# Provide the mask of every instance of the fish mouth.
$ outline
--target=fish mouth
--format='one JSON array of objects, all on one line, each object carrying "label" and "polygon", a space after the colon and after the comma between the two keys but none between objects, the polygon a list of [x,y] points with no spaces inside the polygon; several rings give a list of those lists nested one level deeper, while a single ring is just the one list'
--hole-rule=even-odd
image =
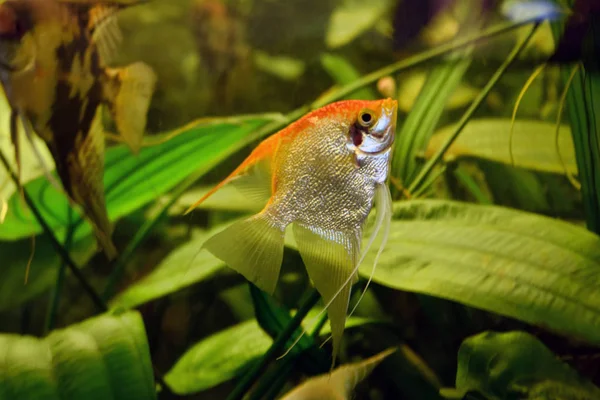
[{"label": "fish mouth", "polygon": [[371,128],[370,133],[373,136],[379,139],[383,139],[388,136],[391,130],[395,130],[396,121],[397,115],[397,101],[387,98],[389,99],[384,100],[381,107],[381,113],[375,125]]}]

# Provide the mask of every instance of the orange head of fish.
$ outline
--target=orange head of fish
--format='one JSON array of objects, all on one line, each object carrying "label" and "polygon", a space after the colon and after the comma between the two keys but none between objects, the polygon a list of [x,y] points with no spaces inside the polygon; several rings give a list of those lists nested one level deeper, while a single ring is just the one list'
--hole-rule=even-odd
[{"label": "orange head of fish", "polygon": [[359,155],[367,156],[379,154],[390,149],[394,141],[395,137],[397,114],[397,101],[389,98],[381,100],[360,102],[352,105],[353,110],[358,109],[358,112],[348,116],[355,122],[350,125],[348,136],[348,146],[352,149]]}]

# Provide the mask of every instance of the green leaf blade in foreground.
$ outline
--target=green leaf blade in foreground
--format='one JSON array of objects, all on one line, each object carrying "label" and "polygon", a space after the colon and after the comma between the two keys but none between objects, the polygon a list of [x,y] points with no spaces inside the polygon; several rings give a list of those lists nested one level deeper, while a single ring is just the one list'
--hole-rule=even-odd
[{"label": "green leaf blade in foreground", "polygon": [[600,397],[600,390],[575,372],[570,366],[560,360],[542,343],[538,339],[526,332],[515,331],[506,333],[484,332],[466,339],[462,344],[458,353],[458,367],[456,379],[456,387],[459,392],[477,391],[490,399],[525,398],[532,400],[555,399],[594,399]]},{"label": "green leaf blade in foreground", "polygon": [[198,392],[214,386],[240,375],[249,362],[263,355],[272,343],[272,338],[263,331],[255,320],[251,320],[239,324],[210,336],[192,347],[185,354],[165,376],[166,382],[175,393],[185,395]]},{"label": "green leaf blade in foreground", "polygon": [[[192,173],[199,171],[207,171],[227,157],[244,146],[250,133],[272,119],[261,116],[249,118],[224,120],[191,124],[183,128],[179,134],[164,142],[150,147],[143,148],[138,155],[132,155],[125,146],[116,146],[108,149],[106,154],[104,183],[106,200],[109,217],[113,221],[135,210],[170,190]],[[51,227],[57,232],[63,232],[68,223],[68,203],[64,195],[58,192],[43,176],[24,186]],[[41,232],[41,228],[30,211],[24,207],[18,195],[13,195],[9,202],[9,210],[4,222],[0,227],[0,240],[16,240]],[[90,233],[90,229],[77,215],[74,222],[79,224],[73,239],[78,239]]]},{"label": "green leaf blade in foreground", "polygon": [[37,339],[29,336],[7,335],[0,335],[0,377],[0,399],[52,399],[69,400],[73,399],[134,400],[156,399],[149,351],[142,319],[136,311],[116,316],[103,315],[65,329],[52,332],[46,339]]},{"label": "green leaf blade in foreground", "polygon": [[[596,344],[600,343],[600,239],[594,234],[570,224],[542,216],[495,206],[481,206],[450,201],[424,200],[396,203],[389,240],[377,266],[373,280],[385,286],[440,297],[515,318]],[[373,263],[373,254],[368,254],[360,270],[362,276],[369,276]]]},{"label": "green leaf blade in foreground", "polygon": [[[256,320],[252,319],[238,324],[207,337],[190,348],[177,362],[165,376],[166,382],[175,393],[182,395],[187,395],[208,389],[241,375],[249,365],[253,361],[264,355],[274,340],[261,328]],[[346,325],[346,329],[373,323],[380,323],[380,321],[361,318],[350,317]],[[325,335],[330,333],[330,328],[326,326],[321,333]],[[311,311],[308,318],[315,317],[318,311]]]}]

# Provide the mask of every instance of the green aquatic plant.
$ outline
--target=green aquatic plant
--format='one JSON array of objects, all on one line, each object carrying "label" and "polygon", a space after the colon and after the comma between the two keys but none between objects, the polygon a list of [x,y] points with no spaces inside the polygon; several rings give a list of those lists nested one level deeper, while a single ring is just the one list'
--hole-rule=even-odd
[{"label": "green aquatic plant", "polygon": [[[200,119],[181,128],[147,138],[138,155],[133,157],[122,144],[107,148],[104,183],[108,215],[112,222],[135,221],[135,230],[120,234],[119,255],[99,278],[84,267],[95,264],[93,230],[43,176],[24,183],[5,203],[8,210],[0,226],[3,275],[0,281],[0,311],[22,310],[51,288],[52,295],[44,313],[46,337],[38,340],[25,335],[0,335],[0,371],[0,399],[39,397],[67,399],[86,397],[112,399],[193,396],[226,385],[228,399],[276,398],[299,383],[298,375],[317,376],[330,371],[330,353],[319,347],[331,333],[315,290],[295,268],[300,261],[294,240],[286,238],[285,267],[297,272],[284,277],[285,288],[273,298],[235,276],[219,260],[199,250],[205,239],[257,205],[228,191],[213,203],[204,204],[202,215],[212,219],[166,250],[156,266],[125,285],[137,256],[151,249],[152,235],[163,228],[169,219],[182,220],[181,213],[198,195],[197,182],[265,136],[275,132],[312,110],[339,99],[379,96],[370,85],[383,78],[400,79],[408,68],[427,68],[427,78],[409,114],[401,116],[392,175],[396,198],[388,243],[375,270],[371,270],[373,254],[368,253],[359,272],[362,279],[351,302],[359,315],[348,318],[346,330],[378,348],[399,347],[377,369],[397,397],[430,399],[479,397],[546,399],[550,393],[566,393],[567,398],[594,398],[599,390],[577,371],[561,362],[539,339],[522,332],[472,334],[497,327],[499,321],[520,321],[519,328],[575,341],[595,350],[600,344],[600,240],[597,225],[594,149],[584,145],[593,140],[599,115],[594,90],[596,72],[586,59],[566,91],[567,123],[537,121],[531,116],[510,120],[516,98],[507,101],[501,118],[482,117],[489,100],[505,79],[519,80],[510,90],[526,83],[526,76],[510,73],[543,26],[538,20],[473,27],[454,40],[364,75],[349,59],[332,51],[360,36],[363,27],[335,36],[345,17],[356,18],[348,4],[334,15],[327,36],[328,52],[320,55],[318,64],[336,85],[314,101],[287,112]],[[202,315],[185,336],[199,329],[203,334],[180,347],[169,363],[158,362],[152,323],[141,319],[147,306],[176,304],[178,296],[191,296],[199,287],[229,306],[238,322],[202,331],[209,318]],[[500,203],[498,176],[523,192],[548,202],[545,190],[567,190],[552,181],[565,176],[565,171],[580,180],[587,227],[531,212]],[[473,68],[476,52],[504,40],[513,46],[493,73],[484,76],[470,104],[449,114],[446,101]],[[60,304],[67,301],[70,274],[101,315],[55,330],[61,320]],[[415,339],[405,326],[410,312],[403,310],[401,320],[395,314],[402,305],[379,303],[377,294],[401,299],[413,292],[412,303],[430,323],[429,332]],[[462,342],[456,367],[452,353],[444,352],[447,341]],[[0,150],[0,158],[11,179],[19,184],[10,162]],[[350,347],[342,349],[342,361],[349,364],[357,354]],[[381,16],[389,5],[381,0],[369,14]],[[559,131],[560,154],[554,153],[554,131]],[[443,344],[419,343],[432,336]],[[432,355],[428,345],[445,357],[442,361]],[[505,40],[515,30],[522,34],[515,40]],[[559,39],[560,22],[554,22],[553,32]],[[569,219],[581,219],[582,215],[570,210]],[[430,69],[426,63],[442,59],[442,63]],[[455,389],[445,388],[454,374]],[[569,71],[562,72],[561,81],[567,84]],[[30,254],[32,236],[35,240],[35,253]],[[479,309],[494,314],[482,318]],[[22,283],[27,265],[27,285]]]}]

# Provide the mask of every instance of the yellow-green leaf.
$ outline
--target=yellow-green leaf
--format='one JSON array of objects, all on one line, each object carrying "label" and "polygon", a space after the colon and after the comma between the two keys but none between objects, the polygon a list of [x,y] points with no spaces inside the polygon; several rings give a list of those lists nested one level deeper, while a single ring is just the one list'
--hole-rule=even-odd
[{"label": "yellow-green leaf", "polygon": [[[446,161],[468,157],[478,158],[497,162],[522,168],[559,174],[577,174],[577,167],[571,131],[567,125],[561,125],[559,129],[558,148],[555,144],[556,124],[533,120],[516,120],[511,141],[510,128],[510,119],[502,118],[487,118],[470,121],[444,155]],[[429,141],[425,154],[426,158],[433,156],[452,133],[455,127],[451,125],[438,130]]]}]

